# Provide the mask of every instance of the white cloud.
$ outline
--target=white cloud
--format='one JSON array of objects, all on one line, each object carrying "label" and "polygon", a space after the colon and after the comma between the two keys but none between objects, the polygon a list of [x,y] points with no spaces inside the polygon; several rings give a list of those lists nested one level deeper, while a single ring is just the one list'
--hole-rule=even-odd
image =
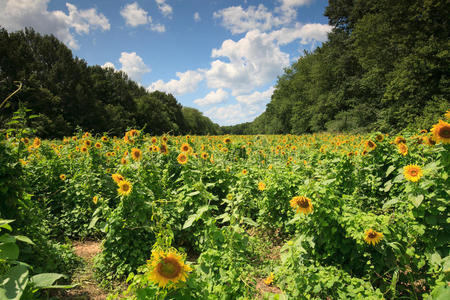
[{"label": "white cloud", "polygon": [[256,91],[249,95],[242,95],[236,96],[236,100],[241,103],[252,105],[250,104],[259,104],[265,102],[269,102],[274,90],[274,87],[271,87],[265,91],[262,92]]},{"label": "white cloud", "polygon": [[125,20],[127,25],[134,27],[147,24],[149,21],[148,15],[147,11],[146,11],[140,7],[139,6],[137,2],[135,2],[125,6],[120,12],[120,13]]},{"label": "white cloud", "polygon": [[193,102],[200,106],[204,106],[213,104],[217,104],[225,101],[228,97],[228,93],[224,90],[220,88],[221,89],[215,90],[217,91],[212,91],[209,93],[203,98],[194,100]]},{"label": "white cloud", "polygon": [[149,91],[153,91],[157,90],[162,91],[169,93],[180,95],[194,92],[197,88],[198,84],[203,80],[204,76],[200,73],[196,71],[189,70],[185,72],[177,72],[176,75],[179,79],[178,80],[174,79],[171,80],[166,83],[164,81],[160,80],[152,83],[148,88]]},{"label": "white cloud", "polygon": [[120,13],[125,20],[127,25],[134,27],[136,27],[140,25],[144,25],[149,24],[149,30],[161,33],[165,32],[165,26],[161,24],[157,23],[153,23],[152,17],[147,14],[149,13],[139,6],[137,2],[133,2],[135,3],[129,4],[122,9]]},{"label": "white cloud", "polygon": [[166,0],[155,0],[158,6],[158,8],[162,14],[166,17],[171,18],[172,16],[173,10],[171,6],[166,3]]},{"label": "white cloud", "polygon": [[116,70],[115,65],[111,62],[106,62],[106,63],[101,66],[101,67],[105,69],[107,68],[111,68],[115,70]]},{"label": "white cloud", "polygon": [[140,81],[141,77],[145,74],[151,71],[145,64],[142,58],[135,53],[137,52],[126,53],[128,52],[122,52],[119,61],[122,65],[122,66],[121,70],[127,73],[130,78],[136,81]]},{"label": "white cloud", "polygon": [[307,5],[313,2],[315,0],[279,0],[279,1],[281,5],[279,6],[283,9],[289,9],[294,8],[300,6]]},{"label": "white cloud", "polygon": [[210,118],[214,122],[218,123],[222,125],[231,125],[246,122],[252,121],[253,119],[264,111],[264,107],[260,107],[251,105],[244,105],[240,103],[235,104],[231,104],[226,106],[218,107],[216,106],[206,111],[204,115]]},{"label": "white cloud", "polygon": [[222,19],[222,25],[226,28],[230,30],[232,34],[238,34],[257,29],[260,31],[268,31],[273,28],[289,22],[291,20],[280,17],[275,17],[262,3],[257,7],[253,6],[249,6],[247,10],[244,9],[240,6],[232,6],[221,10],[217,12],[214,12],[213,17]]},{"label": "white cloud", "polygon": [[26,27],[32,27],[38,32],[46,34],[53,34],[72,49],[78,49],[79,46],[72,32],[73,29],[77,34],[89,34],[91,29],[110,30],[110,25],[108,20],[103,14],[99,13],[93,8],[84,10],[80,10],[74,5],[70,3],[66,3],[68,14],[60,10],[48,11],[48,2],[51,0],[36,0],[32,1],[26,0],[0,0],[0,24],[6,29],[10,31],[20,30]]},{"label": "white cloud", "polygon": [[328,36],[326,35],[331,32],[332,26],[325,24],[314,23],[302,25],[297,23],[295,27],[291,28],[282,28],[278,30],[271,32],[270,35],[273,39],[277,41],[279,45],[283,45],[288,44],[295,40],[300,39],[300,44],[308,44],[315,41],[323,42],[327,40]]},{"label": "white cloud", "polygon": [[237,95],[249,92],[255,88],[266,84],[274,80],[276,76],[281,74],[284,67],[287,67],[289,63],[289,55],[281,51],[268,34],[255,30],[247,33],[246,36],[237,42],[230,40],[223,41],[221,49],[213,49],[212,53],[212,57],[226,57],[230,62],[219,60],[212,61],[210,70],[205,71],[208,87],[213,88],[227,88],[232,89],[232,94]]},{"label": "white cloud", "polygon": [[195,12],[194,15],[194,21],[197,22],[201,21],[201,19],[199,13],[200,12]]}]

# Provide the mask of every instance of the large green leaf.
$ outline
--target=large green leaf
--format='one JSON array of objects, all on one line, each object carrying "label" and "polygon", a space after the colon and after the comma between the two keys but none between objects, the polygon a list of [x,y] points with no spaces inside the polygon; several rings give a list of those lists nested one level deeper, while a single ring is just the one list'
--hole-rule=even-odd
[{"label": "large green leaf", "polygon": [[16,260],[18,258],[19,254],[19,247],[14,243],[2,243],[4,244],[0,244],[0,259]]},{"label": "large green leaf", "polygon": [[27,285],[29,280],[28,275],[28,268],[22,265],[18,265],[10,269],[8,273],[2,278],[2,282],[0,284],[0,299],[5,300],[16,300],[20,299]]},{"label": "large green leaf", "polygon": [[38,274],[31,277],[31,282],[35,287],[40,288],[51,288],[56,286],[52,285],[59,279],[62,278],[66,278],[66,276],[62,274],[54,273],[41,273],[43,274]]}]

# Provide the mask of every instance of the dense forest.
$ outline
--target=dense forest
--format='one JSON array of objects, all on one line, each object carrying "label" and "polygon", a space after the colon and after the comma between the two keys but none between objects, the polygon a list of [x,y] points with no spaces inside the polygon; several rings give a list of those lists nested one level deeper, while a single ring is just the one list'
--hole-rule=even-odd
[{"label": "dense forest", "polygon": [[48,35],[43,36],[31,29],[10,33],[0,27],[0,97],[2,101],[17,88],[18,82],[22,83],[22,88],[2,110],[0,116],[0,127],[11,118],[14,111],[18,110],[19,106],[26,107],[39,117],[30,120],[29,126],[37,129],[37,134],[42,137],[53,138],[70,135],[79,128],[97,133],[107,132],[112,135],[121,135],[129,128],[144,128],[145,132],[157,135],[164,133],[177,134],[218,134],[221,128],[196,109],[184,107],[170,94],[157,91],[150,93],[144,88],[128,78],[124,72],[98,66],[88,66],[84,60],[73,56],[72,51],[56,38]]},{"label": "dense forest", "polygon": [[394,132],[406,127],[412,129],[429,128],[437,118],[450,107],[450,53],[449,24],[450,6],[448,0],[330,0],[325,12],[333,29],[327,41],[312,52],[306,52],[279,77],[271,101],[267,106],[266,111],[252,122],[223,128],[225,132],[237,134],[246,133],[288,133],[297,134],[324,131],[347,131],[360,132],[376,130],[387,132]]}]

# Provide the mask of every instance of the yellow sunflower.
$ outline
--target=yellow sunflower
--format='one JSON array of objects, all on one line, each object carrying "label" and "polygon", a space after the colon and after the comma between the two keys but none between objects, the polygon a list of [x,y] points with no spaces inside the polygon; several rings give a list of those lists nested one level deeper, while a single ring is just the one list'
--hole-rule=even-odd
[{"label": "yellow sunflower", "polygon": [[160,148],[160,152],[165,155],[167,155],[169,152],[168,147],[167,145],[163,143],[164,144],[161,144]]},{"label": "yellow sunflower", "polygon": [[178,163],[181,164],[186,164],[188,160],[188,158],[186,154],[186,153],[183,152],[179,154],[177,158]]},{"label": "yellow sunflower", "polygon": [[450,110],[447,110],[445,114],[445,118],[448,119],[450,119]]},{"label": "yellow sunflower", "polygon": [[208,158],[208,153],[204,152],[201,153],[201,158],[205,160]]},{"label": "yellow sunflower", "polygon": [[264,280],[264,282],[266,285],[270,285],[272,284],[274,279],[274,275],[272,271],[269,276]]},{"label": "yellow sunflower", "polygon": [[376,137],[376,139],[378,142],[382,142],[384,139],[384,135],[382,134],[377,134]]},{"label": "yellow sunflower", "polygon": [[370,228],[369,230],[365,231],[365,235],[364,240],[369,244],[375,245],[383,239],[383,233],[379,232],[376,231]]},{"label": "yellow sunflower", "polygon": [[66,179],[66,175],[64,174],[60,174],[60,176],[59,176],[62,181],[64,181]]},{"label": "yellow sunflower", "polygon": [[181,281],[185,282],[187,277],[187,273],[192,271],[192,268],[184,263],[182,256],[175,251],[170,249],[167,253],[161,250],[153,250],[151,260],[147,260],[147,265],[150,271],[148,275],[150,280],[156,284],[161,288],[175,288],[176,284]]},{"label": "yellow sunflower", "polygon": [[439,123],[434,125],[433,126],[431,130],[432,134],[437,143],[442,142],[443,144],[447,144],[450,143],[450,124],[442,120],[439,120]]},{"label": "yellow sunflower", "polygon": [[189,144],[187,143],[183,143],[180,148],[180,151],[185,152],[189,152],[191,148]]},{"label": "yellow sunflower", "polygon": [[406,179],[413,182],[417,182],[423,175],[422,169],[419,166],[415,165],[409,165],[405,167],[404,168],[404,175]]},{"label": "yellow sunflower", "polygon": [[404,139],[402,136],[397,136],[394,141],[394,143],[398,145],[400,143],[406,143],[405,137]]},{"label": "yellow sunflower", "polygon": [[117,191],[118,191],[119,194],[123,196],[127,196],[131,193],[132,189],[132,185],[129,181],[125,180],[121,180],[118,184],[119,187]]},{"label": "yellow sunflower", "polygon": [[98,202],[98,196],[94,196],[93,199],[92,198],[94,204],[97,204]]},{"label": "yellow sunflower", "polygon": [[365,146],[370,150],[368,151],[371,151],[375,149],[377,145],[374,142],[370,140],[369,140],[365,142]]},{"label": "yellow sunflower", "polygon": [[312,212],[313,210],[313,206],[311,203],[311,199],[303,196],[294,196],[290,201],[290,206],[297,211],[295,212],[298,213],[302,213],[306,215]]},{"label": "yellow sunflower", "polygon": [[102,148],[102,144],[98,142],[96,142],[95,145],[96,148],[98,149]]},{"label": "yellow sunflower", "polygon": [[142,157],[142,152],[141,150],[136,148],[132,148],[131,153],[132,159],[136,161],[139,161]]},{"label": "yellow sunflower", "polygon": [[261,182],[258,183],[258,190],[263,191],[266,189],[266,185],[265,183],[261,181]]},{"label": "yellow sunflower", "polygon": [[113,174],[111,176],[113,180],[114,180],[116,184],[119,184],[120,181],[124,180],[124,177],[121,175],[117,173]]},{"label": "yellow sunflower", "polygon": [[223,143],[226,144],[227,144],[231,143],[231,139],[228,137],[227,137],[223,139]]},{"label": "yellow sunflower", "polygon": [[408,148],[406,144],[402,143],[398,143],[400,144],[397,144],[398,148],[398,152],[404,156],[406,156],[408,152]]},{"label": "yellow sunflower", "polygon": [[242,172],[243,175],[246,175],[248,173],[247,169],[243,169]]}]

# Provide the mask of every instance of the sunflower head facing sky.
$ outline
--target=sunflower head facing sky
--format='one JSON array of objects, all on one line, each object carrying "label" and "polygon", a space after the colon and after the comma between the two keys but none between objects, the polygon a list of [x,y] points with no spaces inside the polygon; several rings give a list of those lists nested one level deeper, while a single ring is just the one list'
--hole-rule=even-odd
[{"label": "sunflower head facing sky", "polygon": [[413,182],[417,182],[423,175],[422,169],[419,166],[415,165],[409,165],[405,167],[404,168],[404,175],[407,180]]},{"label": "sunflower head facing sky", "polygon": [[161,288],[168,288],[168,289],[176,287],[176,284],[181,281],[185,282],[188,274],[187,273],[192,271],[192,268],[184,263],[182,256],[173,250],[166,251],[158,250],[153,250],[151,260],[147,260],[147,265],[149,269],[149,279],[156,284]]},{"label": "sunflower head facing sky", "polygon": [[136,148],[132,148],[131,153],[131,157],[132,155],[133,160],[138,161],[142,158],[142,152],[141,150]]},{"label": "sunflower head facing sky", "polygon": [[296,213],[302,213],[306,215],[312,212],[313,210],[313,206],[311,202],[311,199],[303,196],[294,196],[290,201],[290,205],[295,211],[296,209]]},{"label": "sunflower head facing sky", "polygon": [[370,229],[366,231],[365,230],[365,235],[364,240],[369,244],[375,245],[383,239],[383,233],[375,231],[376,230]]},{"label": "sunflower head facing sky", "polygon": [[182,152],[178,155],[177,160],[179,164],[186,164],[188,160],[188,158],[185,152]]}]

